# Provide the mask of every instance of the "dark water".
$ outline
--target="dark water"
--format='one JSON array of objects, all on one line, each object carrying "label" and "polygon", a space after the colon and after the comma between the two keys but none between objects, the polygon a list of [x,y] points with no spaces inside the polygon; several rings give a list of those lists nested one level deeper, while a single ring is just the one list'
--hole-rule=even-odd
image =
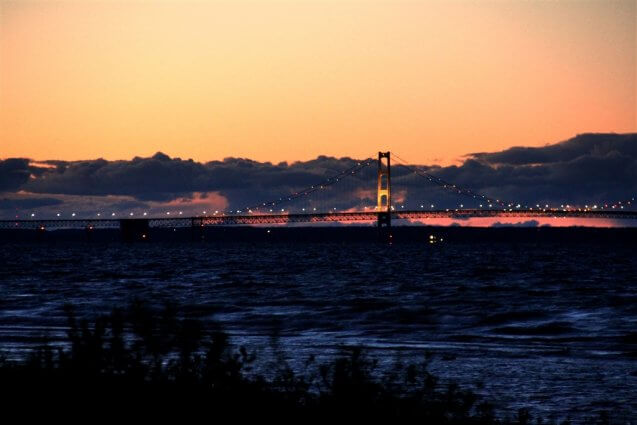
[{"label": "dark water", "polygon": [[472,388],[508,410],[527,405],[550,418],[579,418],[600,410],[609,410],[629,421],[637,417],[637,258],[634,244],[565,242],[561,243],[446,242],[441,244],[406,243],[389,246],[372,243],[164,243],[138,244],[75,243],[0,243],[0,348],[10,356],[17,356],[41,336],[62,334],[64,324],[63,303],[71,302],[81,314],[91,315],[128,304],[134,296],[152,303],[177,302],[191,315],[220,322],[238,344],[266,346],[273,330],[281,334],[281,343],[293,364],[302,362],[310,354],[333,356],[343,344],[368,346],[370,355],[388,363],[396,358],[418,361],[427,350],[433,354],[432,373]]}]

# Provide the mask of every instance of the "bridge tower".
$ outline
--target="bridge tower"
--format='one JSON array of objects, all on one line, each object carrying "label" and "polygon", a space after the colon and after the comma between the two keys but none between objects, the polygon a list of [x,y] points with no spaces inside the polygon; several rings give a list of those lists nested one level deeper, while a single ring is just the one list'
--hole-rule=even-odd
[{"label": "bridge tower", "polygon": [[377,198],[378,228],[382,238],[387,240],[391,237],[390,233],[391,225],[391,186],[390,163],[390,152],[378,152],[378,175]]}]

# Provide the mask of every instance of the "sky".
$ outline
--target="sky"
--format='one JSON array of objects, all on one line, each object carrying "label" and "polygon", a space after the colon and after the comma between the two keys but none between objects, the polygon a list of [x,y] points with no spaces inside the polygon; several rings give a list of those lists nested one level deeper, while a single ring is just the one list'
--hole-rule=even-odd
[{"label": "sky", "polygon": [[540,147],[584,133],[637,132],[637,8],[635,0],[561,1],[518,0],[384,1],[343,0],[251,1],[103,0],[63,1],[0,0],[0,158],[73,161],[85,159],[130,160],[136,156],[150,157],[157,152],[203,163],[230,157],[249,158],[258,162],[307,161],[322,156],[365,158],[380,150],[390,150],[419,164],[460,165],[471,153],[504,151],[512,146]]}]

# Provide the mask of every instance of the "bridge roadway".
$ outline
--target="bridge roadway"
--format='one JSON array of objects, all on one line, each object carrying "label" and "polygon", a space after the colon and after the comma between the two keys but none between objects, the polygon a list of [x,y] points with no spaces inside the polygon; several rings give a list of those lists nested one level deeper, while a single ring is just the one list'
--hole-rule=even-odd
[{"label": "bridge roadway", "polygon": [[[131,218],[87,219],[83,218],[75,219],[50,219],[0,220],[0,229],[31,229],[35,230],[62,229],[119,229],[122,221],[147,221],[149,228],[166,228],[220,226],[307,223],[342,222],[372,222],[377,220],[378,213],[374,211],[362,211],[360,212],[347,212],[268,214],[215,215],[191,217],[171,217],[151,218],[141,217]],[[509,209],[505,210],[485,209],[459,209],[457,210],[424,210],[392,211],[392,220],[410,220],[417,221],[434,218],[454,218],[458,219],[475,218],[558,218],[566,217],[570,218],[607,219],[637,219],[637,211],[630,211],[618,209],[606,210],[534,210]]]}]

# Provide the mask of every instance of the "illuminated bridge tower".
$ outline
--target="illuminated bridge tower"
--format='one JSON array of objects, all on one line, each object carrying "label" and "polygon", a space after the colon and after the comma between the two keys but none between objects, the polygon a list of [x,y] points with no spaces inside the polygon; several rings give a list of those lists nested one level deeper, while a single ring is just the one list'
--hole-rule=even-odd
[{"label": "illuminated bridge tower", "polygon": [[390,152],[378,152],[378,177],[377,198],[378,228],[382,239],[388,240],[392,236],[390,235],[391,225],[391,187],[390,164]]}]

